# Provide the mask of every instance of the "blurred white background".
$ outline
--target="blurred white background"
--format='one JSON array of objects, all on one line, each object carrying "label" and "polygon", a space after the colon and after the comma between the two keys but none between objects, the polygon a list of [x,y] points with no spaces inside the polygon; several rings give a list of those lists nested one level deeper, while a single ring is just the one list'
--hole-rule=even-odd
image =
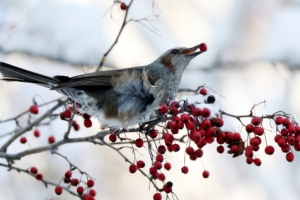
[{"label": "blurred white background", "polygon": [[[147,64],[151,62],[167,49],[179,46],[191,47],[202,42],[208,43],[208,51],[193,60],[183,75],[181,87],[196,88],[201,85],[205,84],[224,97],[220,99],[222,109],[233,114],[248,114],[253,104],[266,100],[267,104],[256,109],[257,115],[270,114],[282,110],[300,117],[299,91],[300,79],[299,73],[300,61],[300,0],[294,0],[191,0],[187,1],[171,0],[155,0],[155,4],[150,0],[135,0],[129,13],[129,19],[140,19],[157,15],[158,19],[145,26],[139,23],[131,22],[126,26],[117,44],[107,58],[105,68],[123,68]],[[0,60],[20,67],[51,76],[59,74],[71,76],[94,70],[87,67],[98,66],[102,56],[112,44],[118,33],[124,14],[117,5],[112,8],[113,0],[0,0]],[[266,200],[271,199],[287,199],[291,200],[300,198],[300,157],[296,151],[294,163],[288,163],[277,145],[273,156],[265,156],[263,149],[256,155],[262,160],[262,166],[247,165],[244,156],[232,159],[228,154],[220,155],[215,152],[215,144],[204,148],[204,165],[211,175],[208,180],[202,178],[203,165],[200,161],[186,161],[191,171],[184,176],[179,169],[183,166],[183,153],[169,154],[168,161],[173,162],[173,170],[166,173],[167,179],[174,182],[174,191],[180,200],[217,199],[227,200],[252,199]],[[83,143],[63,146],[58,149],[81,169],[87,172],[96,179],[97,199],[105,200],[140,199],[151,199],[155,191],[152,186],[148,189],[149,181],[140,174],[129,174],[128,165],[119,155],[107,148]],[[0,82],[0,119],[7,119],[29,108],[35,95],[39,103],[57,98],[59,94],[41,87],[27,84]],[[56,196],[52,187],[45,189],[44,185],[28,175],[0,168],[0,199],[75,199],[64,191],[63,196]],[[68,167],[67,163],[62,159],[47,152],[25,158],[16,162],[16,166],[27,168],[35,166],[44,174],[44,178],[58,183]],[[30,144],[23,145],[15,143],[8,151],[13,153],[29,147],[47,144],[47,137],[53,133],[58,139],[63,135],[67,125],[64,123],[52,124],[51,129],[41,128],[41,139],[35,139],[31,131],[26,134]],[[99,129],[97,125],[90,129],[81,128],[81,132],[72,132],[71,136],[83,136],[95,134]],[[0,124],[1,135],[13,129],[13,124]],[[274,132],[266,132],[269,144],[275,145],[273,140]],[[146,150],[140,158],[149,160]],[[237,123],[235,128],[240,131],[241,125]],[[0,145],[7,139],[2,137]],[[242,138],[246,139],[245,131]],[[125,152],[130,157],[130,151]]]}]

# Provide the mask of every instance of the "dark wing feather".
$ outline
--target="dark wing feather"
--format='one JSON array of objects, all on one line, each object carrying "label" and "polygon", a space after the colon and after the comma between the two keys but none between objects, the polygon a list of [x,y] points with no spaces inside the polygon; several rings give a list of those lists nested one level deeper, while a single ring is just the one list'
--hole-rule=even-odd
[{"label": "dark wing feather", "polygon": [[11,65],[7,63],[1,62],[0,63],[0,72],[3,76],[2,80],[9,81],[17,81],[22,82],[33,83],[41,85],[49,88],[59,84],[60,81],[51,77],[50,77],[40,74],[30,71]]},{"label": "dark wing feather", "polygon": [[143,68],[144,67],[136,67],[132,68],[129,68],[117,70],[100,71],[100,72],[89,73],[73,77],[72,77],[67,81],[63,82],[52,88],[54,90],[65,88],[71,88],[85,86],[112,86],[111,82],[111,78],[114,77],[120,76],[124,71],[141,70],[142,72]]}]

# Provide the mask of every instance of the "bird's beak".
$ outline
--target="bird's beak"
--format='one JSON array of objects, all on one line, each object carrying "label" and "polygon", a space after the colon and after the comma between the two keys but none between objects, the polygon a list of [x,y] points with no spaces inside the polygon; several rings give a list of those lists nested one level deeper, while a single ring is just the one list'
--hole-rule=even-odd
[{"label": "bird's beak", "polygon": [[[197,45],[193,47],[189,48],[181,53],[183,54],[193,58],[194,57],[206,51],[207,50],[202,50],[202,52],[199,47],[201,47],[199,46],[202,44]],[[197,51],[198,49],[200,50],[198,51]]]}]

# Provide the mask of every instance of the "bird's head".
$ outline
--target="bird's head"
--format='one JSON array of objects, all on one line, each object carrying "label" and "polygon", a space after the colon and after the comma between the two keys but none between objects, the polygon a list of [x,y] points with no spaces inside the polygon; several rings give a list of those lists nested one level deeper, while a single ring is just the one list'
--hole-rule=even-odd
[{"label": "bird's head", "polygon": [[[159,62],[164,67],[168,69],[173,73],[177,75],[181,76],[186,67],[193,58],[202,53],[206,51],[206,45],[203,43],[190,48],[182,47],[174,48],[170,49],[161,55],[155,62]],[[200,49],[199,50],[199,51],[196,50]]]}]

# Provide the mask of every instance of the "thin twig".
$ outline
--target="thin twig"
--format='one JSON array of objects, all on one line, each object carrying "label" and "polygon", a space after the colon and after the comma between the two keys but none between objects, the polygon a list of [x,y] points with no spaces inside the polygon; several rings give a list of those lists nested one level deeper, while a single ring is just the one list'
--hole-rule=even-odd
[{"label": "thin twig", "polygon": [[127,18],[129,10],[133,1],[134,0],[131,0],[127,7],[121,27],[117,36],[115,40],[111,46],[108,50],[102,57],[100,64],[98,66],[96,71],[101,71],[101,69],[104,63],[107,56],[113,48],[117,43],[122,32],[127,23]]}]

